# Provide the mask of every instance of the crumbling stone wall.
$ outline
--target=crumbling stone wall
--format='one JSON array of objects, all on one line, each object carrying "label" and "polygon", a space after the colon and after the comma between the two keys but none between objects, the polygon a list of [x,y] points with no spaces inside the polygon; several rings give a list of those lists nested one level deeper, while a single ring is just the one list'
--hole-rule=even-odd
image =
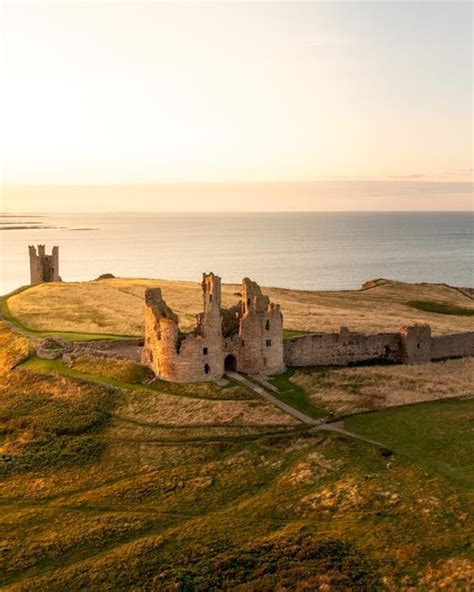
[{"label": "crumbling stone wall", "polygon": [[32,285],[44,282],[52,282],[61,281],[59,274],[59,247],[57,246],[53,247],[51,255],[47,255],[45,251],[45,245],[38,245],[38,252],[34,246],[29,246],[30,271],[31,283]]},{"label": "crumbling stone wall", "polygon": [[142,355],[142,362],[152,368],[156,375],[162,379],[178,382],[199,382],[221,378],[224,373],[224,356],[221,321],[220,317],[221,291],[220,278],[212,274],[203,274],[203,291],[204,311],[197,316],[197,325],[195,331],[186,334],[179,331],[178,318],[166,304],[159,289],[147,289],[145,295],[145,342]]},{"label": "crumbling stone wall", "polygon": [[334,333],[317,333],[296,337],[291,340],[285,341],[284,348],[285,363],[289,366],[324,366],[329,365],[340,366],[373,361],[412,364],[426,363],[434,360],[474,355],[474,332],[470,332],[436,337],[432,337],[430,325],[421,325],[403,326],[399,332],[370,334],[352,333],[344,326]]},{"label": "crumbling stone wall", "polygon": [[242,299],[239,304],[228,309],[221,309],[221,279],[212,273],[203,275],[202,285],[203,297],[203,311],[197,315],[195,331],[183,334],[179,329],[178,317],[166,304],[159,289],[147,289],[145,297],[145,340],[141,358],[143,363],[151,367],[157,376],[166,380],[181,382],[199,382],[221,378],[227,370],[236,370],[251,374],[271,375],[283,372],[286,365],[295,367],[314,366],[344,366],[371,361],[416,364],[444,358],[474,355],[474,332],[432,338],[430,326],[418,324],[402,327],[398,332],[369,334],[355,333],[344,327],[333,333],[314,333],[283,341],[283,317],[279,306],[271,302],[256,283],[247,278],[242,279]]},{"label": "crumbling stone wall", "polygon": [[392,333],[364,334],[351,332],[345,327],[341,327],[336,333],[315,333],[298,337],[285,341],[285,363],[289,366],[324,366],[328,365],[341,366],[374,360],[395,362],[399,360],[400,344],[399,334]]},{"label": "crumbling stone wall", "polygon": [[429,325],[423,324],[417,324],[400,328],[400,362],[407,364],[427,363],[431,361],[431,329]]},{"label": "crumbling stone wall", "polygon": [[446,359],[459,357],[474,356],[474,332],[464,332],[466,333],[453,334],[433,337],[431,343],[431,359],[434,360]]}]

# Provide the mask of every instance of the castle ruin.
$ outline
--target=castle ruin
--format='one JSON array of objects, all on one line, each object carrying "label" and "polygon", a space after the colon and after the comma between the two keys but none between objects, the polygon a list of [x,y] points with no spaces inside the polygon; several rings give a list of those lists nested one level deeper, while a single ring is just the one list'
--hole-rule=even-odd
[{"label": "castle ruin", "polygon": [[283,319],[280,307],[263,295],[258,284],[247,278],[242,279],[241,302],[224,310],[221,305],[221,278],[211,273],[203,275],[202,285],[203,299],[203,311],[197,315],[195,330],[186,333],[179,330],[179,318],[167,305],[159,288],[147,289],[145,295],[145,339],[141,357],[142,363],[152,368],[160,379],[179,382],[201,382],[219,379],[228,371],[238,371],[253,375],[272,375],[281,373],[288,367],[348,366],[356,364],[374,363],[418,364],[437,360],[474,355],[474,332],[432,337],[430,325],[418,324],[406,326],[395,332],[367,334],[352,332],[345,326],[332,333],[311,333],[283,340]]},{"label": "castle ruin", "polygon": [[38,245],[38,252],[35,246],[29,246],[30,272],[31,281],[30,282],[32,285],[44,282],[54,282],[61,281],[59,274],[59,247],[54,245],[51,255],[47,255],[45,251],[45,245]]},{"label": "castle ruin", "polygon": [[[263,295],[259,285],[248,278],[242,280],[241,300],[230,308],[222,308],[221,295],[221,278],[211,273],[204,273],[202,281],[203,309],[196,317],[196,325],[193,331],[183,332],[179,327],[179,319],[166,303],[159,288],[147,289],[145,293],[145,339],[141,343],[121,341],[123,351],[117,347],[117,342],[75,346],[75,352],[84,355],[92,351],[93,355],[130,359],[130,349],[137,348],[131,357],[150,367],[160,379],[179,382],[200,382],[218,380],[228,371],[238,371],[257,376],[279,375],[287,367],[302,367],[345,366],[372,363],[416,364],[459,357],[474,356],[474,331],[444,335],[432,335],[430,326],[426,324],[408,325],[395,332],[385,332],[368,334],[353,332],[344,326],[333,332],[312,332],[283,340],[283,318],[280,306],[271,302],[268,296]],[[62,281],[59,275],[59,247],[53,247],[51,255],[46,254],[44,245],[39,245],[37,249],[29,245],[31,284]],[[63,354],[64,347],[53,351],[56,357]],[[50,357],[53,350],[44,350],[42,356]]]},{"label": "castle ruin", "polygon": [[203,275],[202,285],[203,295],[203,311],[197,315],[195,329],[187,333],[180,331],[178,318],[163,299],[160,288],[147,289],[145,295],[145,340],[141,361],[152,368],[157,376],[163,379],[178,382],[199,382],[219,379],[228,371],[240,371],[251,374],[278,374],[285,370],[283,346],[283,320],[279,305],[272,304],[268,297],[263,295],[259,286],[246,277],[242,281],[242,301],[228,309],[221,309],[221,278],[212,273]]}]

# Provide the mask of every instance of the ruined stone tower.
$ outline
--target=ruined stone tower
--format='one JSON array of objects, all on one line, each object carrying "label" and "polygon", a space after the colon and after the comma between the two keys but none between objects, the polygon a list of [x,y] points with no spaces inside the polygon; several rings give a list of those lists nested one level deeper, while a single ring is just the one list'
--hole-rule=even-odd
[{"label": "ruined stone tower", "polygon": [[429,325],[425,324],[417,324],[410,326],[402,327],[400,330],[400,361],[405,364],[415,364],[431,362],[431,329]]},{"label": "ruined stone tower", "polygon": [[195,330],[189,333],[182,333],[178,326],[178,318],[164,302],[160,289],[147,289],[145,295],[145,341],[142,357],[143,363],[151,367],[157,376],[165,380],[181,382],[199,382],[221,378],[224,372],[224,358],[220,310],[221,300],[221,287],[220,278],[212,274],[203,274],[202,282],[204,306],[203,312],[197,315],[197,324]]},{"label": "ruined stone tower", "polygon": [[282,315],[279,306],[269,302],[269,298],[263,295],[258,285],[247,278],[242,281],[243,301],[229,309],[221,309],[221,278],[212,273],[203,275],[202,285],[203,297],[203,311],[197,315],[195,331],[187,333],[180,332],[177,317],[165,303],[159,289],[147,289],[145,296],[145,342],[142,354],[142,362],[151,367],[159,378],[171,381],[199,382],[221,378],[225,371],[238,370],[253,374],[274,374],[284,371]]},{"label": "ruined stone tower", "polygon": [[30,269],[31,283],[32,285],[44,282],[52,282],[61,281],[59,274],[59,247],[54,245],[51,255],[46,255],[44,245],[38,245],[38,252],[34,246],[29,246]]},{"label": "ruined stone tower", "polygon": [[242,283],[242,317],[240,321],[240,346],[238,356],[238,368],[244,372],[251,374],[277,374],[283,372],[285,368],[283,358],[283,319],[279,305],[272,304],[267,296],[263,295],[259,286],[248,278],[243,278]]}]

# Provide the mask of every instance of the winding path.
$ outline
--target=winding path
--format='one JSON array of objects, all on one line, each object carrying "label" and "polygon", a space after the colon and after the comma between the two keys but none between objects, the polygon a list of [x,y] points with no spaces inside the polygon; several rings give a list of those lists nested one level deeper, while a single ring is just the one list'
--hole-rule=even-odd
[{"label": "winding path", "polygon": [[339,421],[328,423],[313,418],[285,403],[262,386],[251,381],[237,372],[227,371],[227,375],[235,381],[241,384],[250,390],[268,401],[286,413],[304,423],[313,427],[315,431],[329,431],[338,433],[345,436],[378,446],[382,448],[387,448],[384,444],[364,437],[344,429],[344,421]]},{"label": "winding path", "polygon": [[248,389],[257,394],[285,412],[302,422],[308,425],[319,426],[321,425],[321,421],[314,419],[282,401],[277,397],[273,395],[267,390],[264,387],[249,380],[238,372],[226,371],[227,376],[246,387]]}]

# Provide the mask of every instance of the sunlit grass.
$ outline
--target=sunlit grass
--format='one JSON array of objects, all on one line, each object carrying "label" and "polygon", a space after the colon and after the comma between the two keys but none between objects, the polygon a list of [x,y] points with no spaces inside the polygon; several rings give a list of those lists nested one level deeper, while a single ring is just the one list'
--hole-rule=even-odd
[{"label": "sunlit grass", "polygon": [[[222,387],[206,385],[181,385],[160,381],[155,384],[128,383],[108,375],[86,373],[66,366],[59,360],[47,360],[34,358],[27,361],[22,365],[23,369],[46,374],[57,374],[130,391],[117,413],[120,418],[146,425],[164,425],[175,426],[198,425],[233,425],[237,426],[258,425],[277,425],[288,426],[297,425],[298,422],[272,405],[262,400],[240,396],[242,387],[235,386],[237,396],[232,397],[232,390],[223,389],[222,399],[212,395],[212,390]],[[84,370],[87,365],[87,361],[80,366]],[[211,391],[211,396],[205,396]]]},{"label": "sunlit grass", "polygon": [[347,368],[312,368],[298,369],[291,380],[304,389],[309,399],[313,404],[325,407],[338,414],[344,415],[363,411],[378,410],[383,408],[448,398],[470,397],[474,396],[474,357],[416,365],[363,366]]},{"label": "sunlit grass", "polygon": [[32,348],[27,338],[17,334],[10,329],[6,323],[0,321],[0,374],[5,373],[27,358],[28,358],[32,351]]},{"label": "sunlit grass", "polygon": [[[390,446],[394,454],[388,459],[375,446],[339,436],[312,432],[305,427],[273,425],[273,409],[258,401],[206,400],[213,393],[193,390],[195,385],[179,385],[180,395],[149,389],[139,367],[112,361],[103,365],[86,357],[78,362],[81,373],[56,361],[32,360],[0,378],[0,451],[11,460],[2,461],[0,588],[24,592],[34,590],[139,590],[152,586],[158,590],[255,590],[273,592],[276,580],[292,590],[304,585],[307,589],[383,590],[388,581],[392,589],[437,590],[448,577],[454,589],[463,589],[471,565],[468,558],[470,501],[466,493],[472,453],[468,444],[473,402],[453,401],[395,409],[351,418],[346,426]],[[134,380],[136,384],[120,382],[125,389],[64,374],[68,371],[103,380]],[[295,376],[283,375],[275,379],[282,391],[290,387]]]},{"label": "sunlit grass", "polygon": [[[201,309],[202,297],[199,283],[144,279],[111,279],[91,282],[43,284],[29,288],[8,298],[8,307],[16,321],[32,330],[48,333],[59,331],[100,336],[104,334],[115,336],[143,336],[143,320],[144,292],[147,287],[160,287],[167,302],[180,318],[181,327],[187,331],[195,324],[195,314]],[[435,334],[441,334],[474,329],[474,318],[435,314],[428,311],[415,309],[406,303],[412,301],[434,301],[445,305],[474,310],[472,301],[455,289],[440,285],[418,284],[406,284],[399,282],[383,282],[373,289],[360,291],[303,291],[269,288],[264,290],[275,302],[280,303],[283,311],[287,338],[301,332],[316,331],[332,331],[343,325],[360,332],[397,331],[401,325],[417,322],[429,322]],[[237,303],[239,286],[223,285],[223,307]]]},{"label": "sunlit grass", "polygon": [[433,470],[440,472],[468,487],[474,487],[474,440],[472,436],[472,427],[474,423],[474,399],[467,400],[447,400],[388,409],[383,412],[359,415],[346,419],[346,428],[375,439],[380,438],[389,446]]}]

